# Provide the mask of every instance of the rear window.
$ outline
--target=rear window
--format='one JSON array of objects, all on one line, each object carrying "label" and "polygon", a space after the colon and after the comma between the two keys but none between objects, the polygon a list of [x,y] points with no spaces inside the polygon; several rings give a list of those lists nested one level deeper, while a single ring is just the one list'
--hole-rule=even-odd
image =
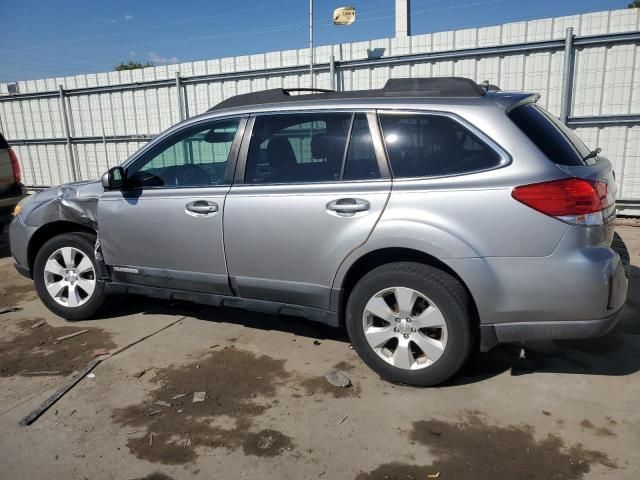
[{"label": "rear window", "polygon": [[551,161],[557,164],[571,166],[581,166],[597,163],[595,158],[583,160],[591,152],[572,130],[555,117],[537,105],[527,104],[516,108],[509,113],[509,117],[546,156]]},{"label": "rear window", "polygon": [[9,147],[9,145],[3,136],[1,132],[0,135],[0,149],[8,149]]}]

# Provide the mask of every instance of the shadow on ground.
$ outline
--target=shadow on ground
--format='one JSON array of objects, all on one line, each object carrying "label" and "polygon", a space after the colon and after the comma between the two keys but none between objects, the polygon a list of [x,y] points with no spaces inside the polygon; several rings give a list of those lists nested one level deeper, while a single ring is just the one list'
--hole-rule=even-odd
[{"label": "shadow on ground", "polygon": [[0,234],[0,259],[10,257],[11,255],[9,243],[8,228],[10,227],[5,226],[4,230]]},{"label": "shadow on ground", "polygon": [[[612,332],[603,337],[585,340],[528,342],[520,345],[501,345],[486,353],[474,352],[461,371],[446,385],[453,386],[479,382],[509,371],[513,376],[535,373],[554,373],[619,376],[628,375],[640,370],[640,336],[637,328],[640,323],[640,304],[630,300],[623,313],[621,322]],[[109,317],[125,316],[134,313],[183,315],[210,322],[229,323],[253,329],[281,331],[303,337],[321,340],[325,339],[350,343],[345,331],[295,317],[262,314],[228,307],[210,307],[181,302],[151,299],[135,296],[121,296],[109,311]]]}]

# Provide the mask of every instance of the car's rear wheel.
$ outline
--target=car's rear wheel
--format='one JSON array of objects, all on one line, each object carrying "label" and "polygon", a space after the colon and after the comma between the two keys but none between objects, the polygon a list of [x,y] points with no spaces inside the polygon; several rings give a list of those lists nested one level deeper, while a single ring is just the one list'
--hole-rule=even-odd
[{"label": "car's rear wheel", "polygon": [[472,343],[472,334],[470,320],[469,297],[464,287],[451,275],[441,270],[423,264],[410,262],[399,262],[381,266],[368,273],[358,282],[349,296],[346,312],[346,324],[352,344],[365,363],[384,378],[394,382],[420,386],[436,385],[448,379],[458,371],[468,356]]},{"label": "car's rear wheel", "polygon": [[69,233],[54,237],[45,243],[37,254],[34,265],[34,280],[37,292],[42,301],[53,313],[70,320],[78,320],[90,318],[98,312],[106,297],[104,290],[104,282],[99,279],[97,266],[94,256],[95,239],[88,234],[76,233]]}]

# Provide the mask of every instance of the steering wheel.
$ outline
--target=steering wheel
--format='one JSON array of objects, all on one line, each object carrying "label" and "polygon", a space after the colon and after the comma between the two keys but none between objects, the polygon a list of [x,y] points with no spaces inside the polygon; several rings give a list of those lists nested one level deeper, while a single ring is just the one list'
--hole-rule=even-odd
[{"label": "steering wheel", "polygon": [[199,166],[191,164],[186,164],[176,168],[176,186],[186,186],[207,185],[211,183],[211,178],[207,172]]}]

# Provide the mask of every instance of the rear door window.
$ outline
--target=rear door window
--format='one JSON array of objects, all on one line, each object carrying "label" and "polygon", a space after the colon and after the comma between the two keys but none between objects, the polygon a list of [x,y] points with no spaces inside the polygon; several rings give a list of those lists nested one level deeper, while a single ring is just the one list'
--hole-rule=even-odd
[{"label": "rear door window", "polygon": [[333,112],[331,113],[306,113],[263,115],[256,117],[248,150],[244,181],[249,184],[303,183],[364,180],[378,179],[381,175],[366,114],[360,113]]},{"label": "rear door window", "polygon": [[558,119],[542,108],[534,104],[528,104],[517,107],[508,113],[509,117],[519,128],[545,155],[553,163],[569,166],[582,166],[596,163],[598,159],[592,158],[587,160],[583,159],[589,155],[590,151],[571,129],[564,124]]},{"label": "rear door window", "polygon": [[441,115],[423,114],[381,114],[380,118],[384,139],[394,178],[409,178],[454,175],[475,172],[497,167],[502,163],[500,155],[464,126],[450,117]]}]

